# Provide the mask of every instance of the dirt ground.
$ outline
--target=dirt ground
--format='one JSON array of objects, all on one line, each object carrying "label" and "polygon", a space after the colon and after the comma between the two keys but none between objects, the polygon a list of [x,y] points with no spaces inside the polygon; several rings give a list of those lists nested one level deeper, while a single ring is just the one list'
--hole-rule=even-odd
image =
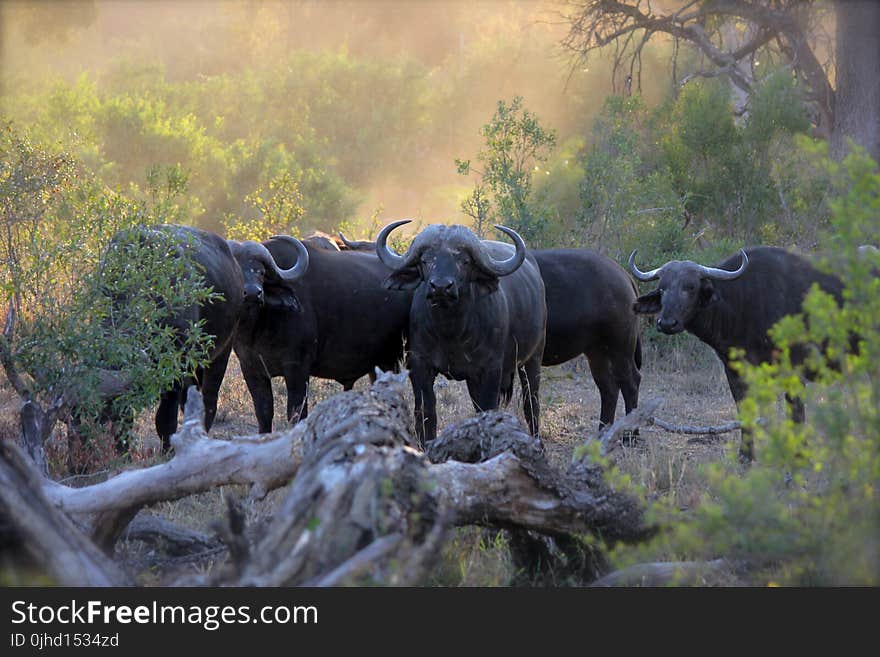
[{"label": "dirt ground", "polygon": [[[703,426],[721,424],[737,416],[721,367],[714,354],[693,338],[660,351],[647,340],[640,396],[641,401],[658,398],[665,400],[657,416],[674,423]],[[613,459],[650,498],[668,495],[679,508],[686,509],[696,504],[704,489],[698,475],[701,464],[721,460],[727,448],[738,444],[739,432],[715,436],[678,436],[653,427],[642,430],[639,443],[615,450]],[[584,357],[563,365],[542,370],[542,439],[551,462],[564,469],[576,447],[592,436],[598,427],[599,395]],[[435,585],[505,585],[513,572],[502,534],[468,527],[455,536],[446,549],[445,562],[438,570]],[[160,584],[182,574],[212,568],[222,555],[207,554],[201,559],[175,559],[137,541],[120,541],[118,555],[141,584]],[[212,435],[220,439],[257,432],[251,401],[234,355],[220,394],[220,404]],[[150,511],[181,525],[211,534],[211,523],[226,516],[225,496],[232,494],[244,498],[246,490],[231,487],[155,506]],[[463,382],[449,382],[441,377],[435,382],[438,399],[438,429],[472,415],[473,409]],[[65,430],[59,427],[50,447],[56,476],[70,485],[86,485],[131,465],[112,460],[92,476],[67,478],[64,472]],[[151,412],[142,414],[135,427],[139,443],[134,456],[135,465],[148,465],[160,461]],[[264,501],[247,503],[247,518],[251,525],[267,520],[284,491],[274,491]],[[6,391],[0,404],[0,433],[15,433],[15,402]],[[310,407],[342,390],[335,382],[313,380],[310,389]],[[276,379],[275,430],[282,430],[288,425],[284,417],[286,395],[282,379]],[[518,392],[508,410],[522,417]],[[618,418],[623,412],[622,398],[618,406]],[[365,377],[357,387],[369,385]]]}]

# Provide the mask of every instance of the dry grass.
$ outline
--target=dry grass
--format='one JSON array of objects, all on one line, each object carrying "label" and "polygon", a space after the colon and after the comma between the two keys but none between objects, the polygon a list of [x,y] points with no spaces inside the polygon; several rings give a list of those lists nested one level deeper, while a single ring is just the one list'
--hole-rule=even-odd
[{"label": "dry grass", "polygon": [[[651,340],[646,345],[640,399],[663,397],[662,418],[677,423],[698,425],[719,424],[735,417],[735,410],[720,364],[709,350],[692,338],[660,351]],[[695,506],[705,488],[699,473],[701,465],[721,459],[729,443],[739,441],[738,433],[702,440],[651,429],[642,430],[642,440],[637,444],[615,451],[613,460],[650,499],[666,498],[682,509]],[[599,396],[584,358],[556,367],[542,370],[542,435],[551,463],[565,468],[575,448],[592,435],[598,426]],[[459,529],[445,548],[443,559],[431,581],[432,585],[483,586],[508,584],[515,575],[505,533],[476,528]],[[220,407],[212,433],[217,439],[257,432],[251,399],[241,377],[238,363],[233,355],[220,395]],[[155,506],[152,510],[173,522],[209,533],[212,522],[226,517],[226,495],[246,496],[241,487],[230,487]],[[440,377],[437,382],[438,430],[474,413],[464,382],[448,382]],[[146,412],[136,421],[135,432],[139,439],[132,459],[141,467],[160,461],[151,412]],[[156,571],[156,559],[141,545],[122,541],[118,554],[139,567],[138,580],[145,584],[163,583]],[[17,402],[7,388],[0,397],[0,431],[10,437],[17,434]],[[269,517],[283,491],[274,492],[264,501],[246,503],[248,523],[258,523]],[[64,478],[66,465],[66,430],[60,426],[52,440],[53,474]],[[275,429],[286,428],[286,391],[282,379],[275,379]],[[313,380],[310,389],[310,407],[342,390],[335,382]],[[174,575],[212,568],[215,563],[211,559],[198,563],[181,563]],[[130,465],[112,458],[102,466],[99,479]],[[523,417],[518,393],[509,410]],[[357,387],[369,385],[365,377]],[[617,416],[624,412],[621,399]],[[95,480],[81,479],[82,485]]]}]

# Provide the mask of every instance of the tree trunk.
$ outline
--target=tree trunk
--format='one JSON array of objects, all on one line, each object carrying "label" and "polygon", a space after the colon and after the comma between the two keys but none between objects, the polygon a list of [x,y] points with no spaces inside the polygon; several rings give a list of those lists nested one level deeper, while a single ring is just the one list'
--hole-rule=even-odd
[{"label": "tree trunk", "polygon": [[37,566],[56,583],[66,586],[120,586],[128,583],[128,579],[121,569],[102,553],[65,514],[58,510],[46,497],[43,491],[44,478],[34,465],[12,441],[0,439],[0,523],[4,536],[2,541],[26,552]]},{"label": "tree trunk", "polygon": [[842,159],[848,152],[847,138],[866,149],[870,156],[880,163],[880,3],[873,0],[837,0],[836,21],[836,82],[834,120],[831,137],[830,152],[835,159]]},{"label": "tree trunk", "polygon": [[[514,416],[498,412],[485,413],[445,430],[427,455],[414,448],[406,373],[381,375],[369,390],[344,392],[316,406],[308,419],[282,434],[221,441],[206,437],[200,393],[190,389],[182,430],[171,439],[176,455],[165,464],[124,472],[99,484],[73,490],[40,477],[28,462],[30,487],[42,508],[6,501],[12,534],[26,539],[37,562],[60,579],[67,569],[58,565],[64,550],[40,548],[42,537],[52,524],[73,529],[53,532],[62,538],[67,534],[78,544],[66,551],[68,561],[79,552],[91,565],[94,583],[119,581],[115,573],[102,579],[100,569],[108,567],[95,543],[109,550],[141,507],[230,483],[250,484],[253,496],[290,482],[285,497],[264,532],[245,532],[243,512],[231,503],[229,521],[214,528],[229,550],[229,563],[208,576],[188,578],[187,584],[294,585],[332,585],[363,582],[409,585],[419,583],[434,568],[448,532],[455,526],[475,524],[511,530],[529,538],[529,546],[543,542],[579,573],[578,560],[569,558],[578,536],[594,532],[609,541],[640,541],[656,530],[645,518],[639,501],[606,486],[600,466],[581,456],[562,472],[547,463],[540,440],[531,436]],[[185,553],[194,545],[217,544],[209,537],[145,518],[131,526],[130,535],[170,542]],[[607,430],[613,435],[649,419],[633,413]],[[65,510],[93,532],[91,542],[62,514]],[[24,487],[8,478],[7,493],[17,495]],[[0,451],[0,465],[14,457]],[[606,446],[615,440],[602,436],[599,443]],[[593,580],[595,572],[579,580]]]}]

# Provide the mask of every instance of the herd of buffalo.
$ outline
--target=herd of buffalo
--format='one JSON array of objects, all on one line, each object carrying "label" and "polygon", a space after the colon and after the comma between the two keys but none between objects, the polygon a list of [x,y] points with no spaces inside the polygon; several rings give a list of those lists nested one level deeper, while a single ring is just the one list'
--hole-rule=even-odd
[{"label": "herd of buffalo", "polygon": [[[434,380],[438,374],[465,382],[476,411],[493,409],[512,398],[515,372],[521,384],[525,419],[533,435],[539,432],[539,393],[541,365],[556,365],[585,354],[601,397],[600,426],[613,422],[619,393],[628,412],[638,405],[642,351],[638,314],[657,314],[656,329],[667,334],[689,331],[711,347],[723,362],[734,401],[740,403],[746,387],[728,361],[731,347],[742,351],[750,363],[768,362],[774,354],[767,330],[783,316],[799,312],[806,293],[814,283],[841,301],[843,285],[838,277],[817,270],[806,258],[776,247],[748,247],[714,267],[674,260],[645,273],[636,266],[634,251],[628,266],[638,281],[658,281],[656,289],[641,297],[631,276],[613,260],[590,249],[529,250],[515,230],[497,226],[514,244],[481,239],[463,225],[430,225],[419,232],[404,255],[388,247],[389,234],[408,221],[397,221],[383,228],[375,242],[338,241],[319,235],[301,240],[279,235],[264,242],[233,241],[193,227],[166,225],[143,229],[143,235],[169,235],[187,246],[209,286],[223,296],[170,319],[176,327],[203,319],[205,330],[215,337],[208,364],[195,375],[205,401],[205,425],[210,428],[217,410],[218,394],[231,352],[235,351],[253,402],[260,432],[272,431],[273,411],[272,377],[284,376],[287,390],[287,415],[290,422],[307,417],[309,377],[335,380],[349,390],[360,377],[406,364],[413,387],[417,436],[423,444],[435,438],[437,426]],[[156,415],[156,428],[165,450],[176,428],[187,382],[163,393]],[[795,420],[804,417],[801,402],[791,399]],[[743,456],[752,457],[749,440],[745,440]]]}]

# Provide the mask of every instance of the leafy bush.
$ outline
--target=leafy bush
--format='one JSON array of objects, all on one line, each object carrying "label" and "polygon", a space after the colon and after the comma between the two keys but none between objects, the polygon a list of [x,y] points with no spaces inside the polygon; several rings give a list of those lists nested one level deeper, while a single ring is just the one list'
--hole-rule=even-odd
[{"label": "leafy bush", "polygon": [[789,72],[768,73],[753,96],[746,118],[735,122],[728,84],[723,80],[689,82],[676,97],[649,110],[639,97],[610,97],[594,125],[591,145],[582,154],[583,180],[581,186],[582,208],[571,243],[595,247],[622,261],[636,247],[647,260],[662,261],[695,253],[707,244],[731,246],[730,253],[747,243],[814,246],[829,210],[823,200],[829,189],[827,175],[816,166],[817,156],[809,140],[796,138],[808,128],[799,88]]},{"label": "leafy bush", "polygon": [[578,233],[574,243],[580,246],[590,246],[622,261],[632,249],[638,248],[645,257],[652,258],[681,251],[685,236],[679,226],[684,204],[674,187],[668,167],[652,167],[641,152],[643,143],[648,137],[642,130],[647,121],[647,109],[638,97],[610,97],[593,130],[595,142],[586,155],[583,166],[585,173],[581,186],[582,211],[578,223]]},{"label": "leafy bush", "polygon": [[227,239],[242,240],[263,241],[274,235],[287,235],[300,236],[299,223],[305,211],[302,206],[303,198],[295,181],[285,172],[268,183],[268,190],[258,189],[244,199],[256,212],[256,216],[240,219],[230,217],[224,222]]},{"label": "leafy bush", "polygon": [[[197,324],[181,332],[167,322],[169,315],[215,297],[187,257],[178,255],[179,243],[122,239],[126,232],[175,218],[173,196],[180,191],[186,177],[176,170],[169,171],[163,185],[150,191],[154,203],[133,200],[107,190],[65,152],[46,149],[6,124],[0,133],[0,194],[6,200],[0,212],[0,229],[3,233],[0,257],[9,264],[2,281],[2,304],[15,310],[15,334],[2,338],[7,368],[24,374],[25,396],[50,409],[66,404],[83,421],[106,415],[106,401],[100,390],[103,372],[124,371],[131,382],[126,391],[114,399],[114,416],[121,417],[154,404],[160,393],[204,363],[212,340]],[[115,234],[114,248],[106,248]]]},{"label": "leafy bush", "polygon": [[[544,128],[535,115],[523,107],[523,97],[517,96],[509,103],[499,100],[493,118],[479,130],[485,141],[485,148],[478,153],[477,158],[483,169],[479,171],[480,181],[462,204],[462,211],[474,219],[477,234],[483,238],[489,223],[500,223],[514,229],[532,246],[539,246],[546,233],[548,217],[541,204],[536,204],[532,197],[533,175],[548,158],[556,143],[556,132]],[[458,172],[467,176],[471,170],[470,160],[456,160]]]}]

